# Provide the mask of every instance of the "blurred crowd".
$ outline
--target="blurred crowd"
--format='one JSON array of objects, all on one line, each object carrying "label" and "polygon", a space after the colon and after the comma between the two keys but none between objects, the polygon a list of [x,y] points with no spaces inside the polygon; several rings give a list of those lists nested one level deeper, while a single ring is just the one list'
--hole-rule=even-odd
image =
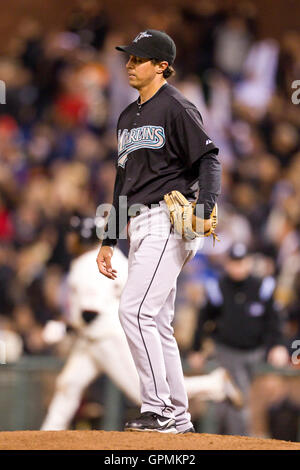
[{"label": "blurred crowd", "polygon": [[237,7],[226,9],[217,1],[186,2],[168,11],[166,15],[142,5],[136,13],[136,20],[126,33],[115,31],[100,1],[80,1],[62,31],[48,32],[29,16],[20,23],[7,47],[7,55],[0,58],[0,76],[6,85],[6,104],[0,106],[0,334],[13,339],[26,354],[54,354],[53,346],[48,342],[44,327],[51,321],[61,319],[65,308],[65,279],[72,257],[66,238],[70,217],[74,214],[93,217],[99,204],[111,201],[115,174],[116,143],[115,130],[118,116],[127,104],[137,98],[137,93],[128,86],[125,68],[125,57],[114,50],[114,45],[125,43],[136,33],[148,27],[166,30],[177,43],[176,75],[170,82],[182,91],[200,110],[208,133],[219,147],[223,170],[222,193],[219,200],[220,218],[218,233],[221,240],[214,249],[210,240],[206,241],[203,249],[182,275],[176,320],[178,341],[184,354],[191,345],[196,317],[203,298],[203,282],[221,273],[228,250],[233,242],[243,242],[250,248],[255,260],[253,271],[259,276],[274,275],[277,281],[276,300],[282,309],[284,332],[288,346],[300,333],[300,249],[299,238],[300,208],[300,119],[299,106],[292,103],[292,82],[300,77],[300,31],[286,31],[280,40],[262,37],[258,27],[256,10],[252,2],[237,2]]}]

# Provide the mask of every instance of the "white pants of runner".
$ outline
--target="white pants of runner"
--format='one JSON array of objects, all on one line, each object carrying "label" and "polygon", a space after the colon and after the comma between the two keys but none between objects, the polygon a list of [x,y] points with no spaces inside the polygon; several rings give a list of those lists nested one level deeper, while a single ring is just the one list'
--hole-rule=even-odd
[{"label": "white pants of runner", "polygon": [[[115,332],[109,337],[93,341],[87,338],[80,338],[76,340],[68,359],[56,381],[55,392],[50,404],[47,414],[40,430],[67,430],[80,404],[83,395],[87,387],[99,376],[103,373],[107,374],[111,381],[137,406],[141,405],[139,378],[124,334],[119,324],[116,324]],[[195,397],[204,400],[221,401],[225,399],[225,393],[223,375],[220,368],[210,374],[190,377],[185,377],[185,385],[189,399]]]},{"label": "white pants of runner", "polygon": [[193,257],[199,247],[201,238],[196,239],[191,242],[186,242],[175,233],[171,227],[168,209],[165,203],[161,202],[159,206],[151,209],[144,207],[139,216],[131,217],[129,226],[130,246],[128,262],[128,279],[120,299],[119,315],[140,379],[141,397],[142,403],[141,412],[154,412],[161,416],[175,418],[177,430],[181,432],[191,427],[191,419],[188,409],[188,401],[178,347],[173,334],[172,321],[174,317],[174,308],[177,279],[185,263]]}]

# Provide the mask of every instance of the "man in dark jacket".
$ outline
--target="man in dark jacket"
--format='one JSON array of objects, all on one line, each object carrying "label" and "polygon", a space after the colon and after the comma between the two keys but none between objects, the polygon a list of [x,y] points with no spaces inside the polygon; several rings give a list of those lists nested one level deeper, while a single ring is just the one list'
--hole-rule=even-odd
[{"label": "man in dark jacket", "polygon": [[200,314],[197,329],[195,333],[193,350],[198,351],[208,323],[214,326],[212,335],[215,341],[218,360],[230,373],[244,394],[245,398],[245,405],[240,411],[226,403],[221,410],[226,434],[248,435],[249,412],[247,404],[247,399],[255,366],[266,358],[274,367],[281,367],[287,364],[289,359],[288,351],[282,344],[280,319],[273,296],[275,285],[275,279],[270,276],[261,279],[251,275],[252,265],[252,259],[244,245],[239,243],[232,246],[225,267],[225,274],[221,279],[209,281],[206,285],[207,302]]}]

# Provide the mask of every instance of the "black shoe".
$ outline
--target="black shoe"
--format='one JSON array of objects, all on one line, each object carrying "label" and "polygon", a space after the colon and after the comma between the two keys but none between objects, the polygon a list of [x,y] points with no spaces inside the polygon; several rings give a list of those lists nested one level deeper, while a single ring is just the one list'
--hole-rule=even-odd
[{"label": "black shoe", "polygon": [[180,432],[177,433],[179,434],[184,434],[191,433],[195,433],[195,430],[193,426],[192,427],[187,429],[187,430]]},{"label": "black shoe", "polygon": [[172,433],[177,434],[175,423],[176,425],[175,420],[172,418],[163,417],[155,413],[149,412],[144,412],[137,418],[127,422],[124,427],[124,431],[154,431],[164,433]]}]

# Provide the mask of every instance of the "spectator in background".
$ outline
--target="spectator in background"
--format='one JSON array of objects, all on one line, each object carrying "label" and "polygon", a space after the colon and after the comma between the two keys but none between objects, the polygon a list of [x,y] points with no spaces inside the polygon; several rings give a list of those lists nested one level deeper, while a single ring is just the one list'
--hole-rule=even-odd
[{"label": "spectator in background", "polygon": [[215,65],[235,82],[240,80],[243,71],[243,67],[252,41],[253,39],[248,29],[245,19],[240,16],[235,16],[233,15],[228,17],[224,23],[216,30],[215,59]]},{"label": "spectator in background", "polygon": [[278,45],[274,40],[267,40],[259,41],[253,44],[243,65],[242,72],[243,77],[239,83],[234,87],[234,97],[239,103],[253,109],[259,115],[263,115],[274,92],[279,50]]},{"label": "spectator in background", "polygon": [[[238,243],[232,246],[225,267],[225,274],[218,282],[211,279],[206,282],[207,302],[200,313],[194,340],[194,350],[198,351],[206,332],[205,327],[209,328],[215,341],[217,358],[219,363],[228,370],[242,391],[246,399],[245,406],[240,410],[235,409],[227,403],[219,406],[220,431],[226,434],[247,435],[249,431],[249,413],[247,401],[249,397],[249,392],[256,365],[266,359],[275,367],[282,367],[288,364],[289,360],[288,352],[282,344],[282,336],[279,316],[275,306],[273,296],[275,285],[274,277],[267,277],[261,280],[251,275],[252,265],[252,260],[245,245]],[[192,365],[199,360],[201,365],[201,353],[190,354],[190,361]]]}]

